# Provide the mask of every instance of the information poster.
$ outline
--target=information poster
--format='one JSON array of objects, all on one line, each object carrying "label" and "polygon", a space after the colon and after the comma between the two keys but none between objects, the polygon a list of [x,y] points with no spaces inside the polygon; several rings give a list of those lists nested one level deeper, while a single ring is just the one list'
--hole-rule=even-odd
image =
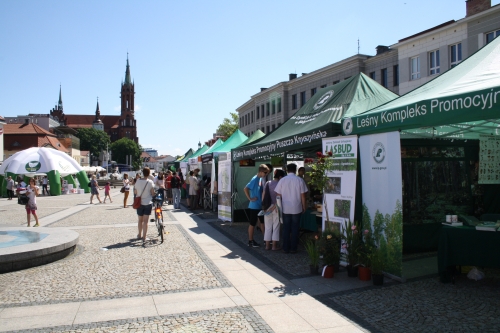
[{"label": "information poster", "polygon": [[500,138],[494,136],[486,135],[480,135],[480,141],[479,160],[478,183],[481,184],[500,184]]},{"label": "information poster", "polygon": [[231,153],[219,153],[218,172],[218,219],[225,221],[231,221],[231,192]]},{"label": "information poster", "polygon": [[325,205],[322,216],[323,224],[323,230],[325,229],[327,221],[339,223],[343,225],[349,220],[354,221],[354,209],[356,189],[357,151],[357,136],[344,136],[346,137],[323,138],[323,154],[327,155],[331,154],[331,158],[333,158],[333,170],[327,173],[329,178],[329,182],[324,190],[325,201]]},{"label": "information poster", "polygon": [[402,277],[402,225],[403,220],[402,205],[402,181],[400,135],[398,131],[386,133],[361,136],[359,140],[361,170],[363,213],[362,225],[364,230],[371,230],[376,246],[380,249],[386,265],[385,272],[397,277]]}]

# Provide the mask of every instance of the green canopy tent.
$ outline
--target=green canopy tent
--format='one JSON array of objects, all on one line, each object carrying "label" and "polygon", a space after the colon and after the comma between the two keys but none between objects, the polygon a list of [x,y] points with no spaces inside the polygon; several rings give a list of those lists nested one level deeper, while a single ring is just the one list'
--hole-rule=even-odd
[{"label": "green canopy tent", "polygon": [[[254,142],[239,147],[232,150],[233,170],[233,191],[242,195],[235,195],[233,201],[233,211],[236,216],[244,216],[237,210],[246,209],[248,201],[243,193],[243,189],[251,178],[257,173],[258,165],[271,162],[271,157],[288,155],[311,156],[322,149],[322,138],[341,135],[340,122],[343,116],[352,116],[383,104],[398,97],[398,96],[364,74],[360,73],[335,85],[322,88],[301,108],[289,119],[273,132]],[[258,159],[252,167],[240,167],[240,160]]]},{"label": "green canopy tent", "polygon": [[211,157],[214,151],[215,151],[220,147],[224,145],[226,143],[221,139],[219,138],[213,145],[209,147],[206,151],[199,155],[199,157],[200,155],[203,163],[207,162],[205,161],[204,160],[205,156],[209,156]]},{"label": "green canopy tent", "polygon": [[202,160],[204,164],[210,161],[216,153],[221,152],[230,152],[234,148],[238,147],[243,142],[249,138],[238,129],[222,144],[207,151],[202,155]]},{"label": "green canopy tent", "polygon": [[188,162],[190,158],[194,158],[197,157],[202,154],[210,148],[208,145],[204,144],[203,146],[196,151],[190,156],[183,159],[182,162]]},{"label": "green canopy tent", "polygon": [[301,154],[318,151],[321,146],[322,138],[336,136],[341,134],[340,120],[345,116],[352,116],[373,108],[394,99],[398,96],[362,73],[360,73],[338,84],[320,89],[313,97],[289,119],[273,132],[255,142],[232,150],[232,161],[239,161],[245,159],[256,159],[269,158],[270,156],[294,153]]},{"label": "green canopy tent", "polygon": [[256,141],[260,139],[265,136],[265,135],[266,134],[259,129],[253,133],[248,139],[241,143],[240,146],[242,146],[247,145]]},{"label": "green canopy tent", "polygon": [[[471,215],[478,217],[483,213],[500,213],[500,198],[499,183],[488,183],[481,179],[487,170],[483,168],[486,159],[495,159],[495,153],[487,156],[481,153],[479,136],[484,135],[482,142],[489,138],[494,143],[499,143],[500,127],[500,37],[491,42],[453,68],[418,88],[390,102],[361,114],[345,117],[342,121],[343,134],[364,135],[395,131],[400,131],[403,185],[403,244],[405,252],[428,251],[437,249],[439,233],[444,214]],[[490,171],[497,170],[493,167]]]}]

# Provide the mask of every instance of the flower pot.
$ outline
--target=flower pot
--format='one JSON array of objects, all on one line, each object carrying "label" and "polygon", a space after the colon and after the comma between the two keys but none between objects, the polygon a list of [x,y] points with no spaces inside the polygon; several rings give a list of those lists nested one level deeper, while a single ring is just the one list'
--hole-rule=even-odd
[{"label": "flower pot", "polygon": [[384,275],[382,274],[372,274],[373,284],[378,286],[383,285],[384,277]]},{"label": "flower pot", "polygon": [[348,277],[357,277],[358,275],[358,266],[354,266],[348,265],[346,266],[348,273]]},{"label": "flower pot", "polygon": [[358,278],[362,281],[370,281],[371,279],[371,269],[363,266],[359,266],[358,271]]},{"label": "flower pot", "polygon": [[316,275],[320,274],[318,272],[318,265],[309,265],[310,269],[310,274],[312,275]]},{"label": "flower pot", "polygon": [[334,276],[334,266],[328,265],[326,266],[324,266],[322,276],[325,278],[333,278]]}]

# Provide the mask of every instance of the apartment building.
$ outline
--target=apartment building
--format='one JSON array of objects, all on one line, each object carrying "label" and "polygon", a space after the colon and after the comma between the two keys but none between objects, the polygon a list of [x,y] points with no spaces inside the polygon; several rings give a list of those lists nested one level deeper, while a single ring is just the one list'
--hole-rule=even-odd
[{"label": "apartment building", "polygon": [[383,86],[397,94],[402,95],[429,81],[462,61],[500,34],[500,4],[491,8],[491,0],[467,0],[466,5],[466,17],[457,21],[452,20],[400,40],[396,44],[389,46],[378,45],[374,56],[358,54],[319,69],[311,73],[289,74],[289,80],[281,82],[269,88],[263,88],[237,109],[240,119],[239,129],[248,136],[259,129],[268,135],[288,119],[316,93],[317,89],[338,83],[360,72],[364,73]]}]

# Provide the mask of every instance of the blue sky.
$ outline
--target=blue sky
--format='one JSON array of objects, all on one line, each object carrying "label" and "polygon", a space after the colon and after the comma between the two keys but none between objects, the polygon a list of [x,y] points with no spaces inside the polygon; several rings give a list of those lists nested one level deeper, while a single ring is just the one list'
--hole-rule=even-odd
[{"label": "blue sky", "polygon": [[[310,72],[356,54],[360,39],[360,53],[374,55],[376,45],[391,45],[401,39],[453,19],[465,18],[465,0],[431,0],[374,1],[370,0],[330,1],[262,1],[258,0],[248,1],[130,1],[126,0],[90,1],[0,1],[0,99],[2,103],[1,116],[14,116],[32,113],[48,113],[57,102],[61,83],[65,114],[94,114],[98,96],[101,114],[118,115],[120,111],[120,87],[125,74],[126,57],[128,51],[132,78],[135,82],[135,106],[139,140],[142,146],[157,149],[160,154],[176,155],[197,147],[197,143],[210,139],[220,123],[261,88],[288,80],[288,73]],[[493,0],[492,5],[498,4],[500,0]]]}]

